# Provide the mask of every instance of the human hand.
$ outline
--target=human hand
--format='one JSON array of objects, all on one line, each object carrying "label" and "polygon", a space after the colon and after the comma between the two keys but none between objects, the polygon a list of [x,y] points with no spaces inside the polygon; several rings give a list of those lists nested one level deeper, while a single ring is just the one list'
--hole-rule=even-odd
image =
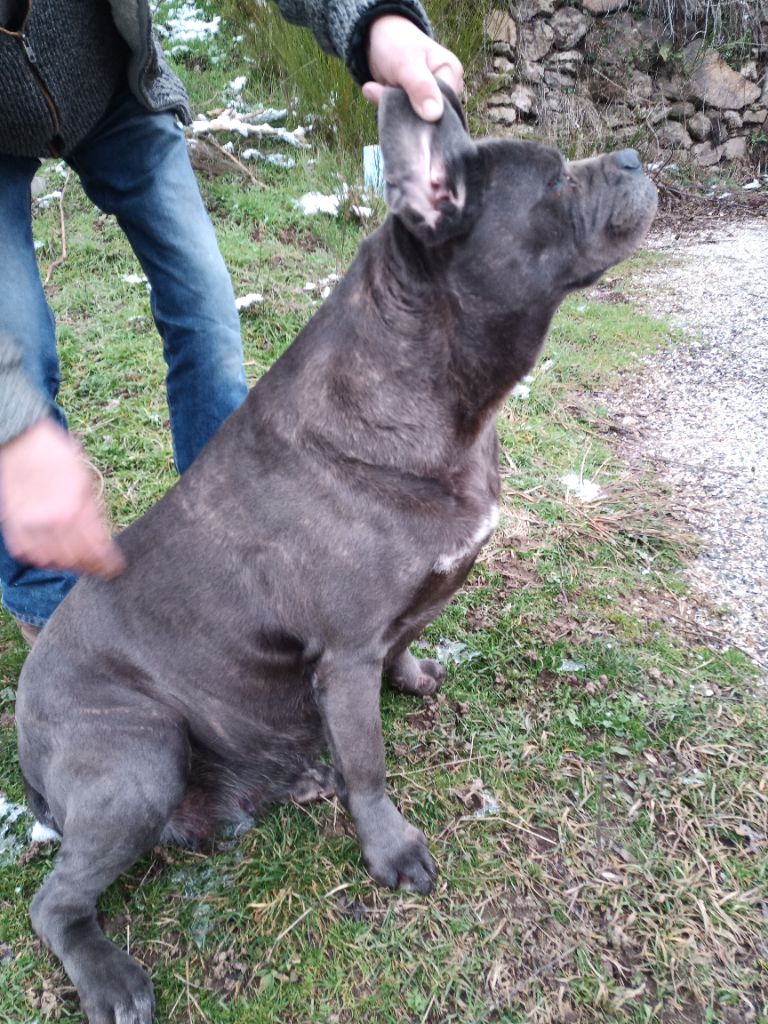
[{"label": "human hand", "polygon": [[125,566],[123,554],[111,539],[94,491],[92,479],[77,442],[53,421],[45,419],[38,422],[0,448],[0,514],[3,535],[9,552],[19,560],[39,567],[65,569],[110,578],[120,573]]},{"label": "human hand", "polygon": [[443,111],[443,97],[435,78],[439,77],[449,85],[459,97],[463,89],[463,66],[456,56],[420,30],[413,22],[402,16],[385,14],[373,21],[368,32],[368,64],[374,81],[363,84],[363,95],[377,107],[385,86],[401,86],[407,94],[415,112],[426,121],[438,121]]}]

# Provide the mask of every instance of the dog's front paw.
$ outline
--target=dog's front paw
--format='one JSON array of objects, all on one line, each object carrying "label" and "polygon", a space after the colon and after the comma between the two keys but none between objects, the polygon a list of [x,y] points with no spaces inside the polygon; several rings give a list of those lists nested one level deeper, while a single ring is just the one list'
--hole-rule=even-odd
[{"label": "dog's front paw", "polygon": [[399,847],[394,851],[388,851],[375,857],[365,854],[366,864],[370,874],[378,883],[392,889],[399,888],[425,895],[432,891],[437,873],[434,862],[429,852],[423,835],[415,830],[418,838]]},{"label": "dog's front paw", "polygon": [[389,675],[391,685],[400,692],[417,696],[429,696],[435,693],[440,687],[446,676],[446,670],[440,663],[433,659],[417,659],[409,652],[405,652],[392,665]]},{"label": "dog's front paw", "polygon": [[77,985],[83,1009],[90,1024],[152,1024],[154,1016],[154,999],[152,985],[148,975],[131,956],[115,948],[113,952],[104,957],[96,970],[90,970],[88,980]]},{"label": "dog's front paw", "polygon": [[369,872],[376,882],[391,889],[400,888],[422,894],[431,893],[437,873],[435,865],[428,850],[425,838],[421,831],[406,822],[391,803],[387,807],[388,813],[381,813],[378,829],[370,830],[365,840],[361,835],[361,843],[365,862]]}]

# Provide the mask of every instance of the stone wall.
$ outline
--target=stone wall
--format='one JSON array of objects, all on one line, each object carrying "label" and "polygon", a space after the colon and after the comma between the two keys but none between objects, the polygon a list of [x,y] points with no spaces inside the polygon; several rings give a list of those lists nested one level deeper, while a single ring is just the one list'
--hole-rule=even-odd
[{"label": "stone wall", "polygon": [[[684,159],[706,167],[730,160],[756,159],[768,135],[768,43],[755,45],[738,68],[731,67],[717,51],[696,38],[680,49],[661,22],[629,10],[623,0],[517,0],[509,6],[495,7],[486,19],[486,35],[493,54],[486,113],[494,131],[544,138],[569,148],[575,156],[603,145],[631,145],[641,150],[647,160]],[[759,30],[768,41],[768,18]]]}]

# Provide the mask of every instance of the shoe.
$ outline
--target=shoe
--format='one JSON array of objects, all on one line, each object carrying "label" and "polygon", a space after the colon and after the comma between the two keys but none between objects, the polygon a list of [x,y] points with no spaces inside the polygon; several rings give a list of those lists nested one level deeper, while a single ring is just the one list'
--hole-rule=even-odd
[{"label": "shoe", "polygon": [[41,631],[42,627],[36,626],[18,619],[14,618],[14,621],[19,629],[23,638],[29,647],[32,647]]}]

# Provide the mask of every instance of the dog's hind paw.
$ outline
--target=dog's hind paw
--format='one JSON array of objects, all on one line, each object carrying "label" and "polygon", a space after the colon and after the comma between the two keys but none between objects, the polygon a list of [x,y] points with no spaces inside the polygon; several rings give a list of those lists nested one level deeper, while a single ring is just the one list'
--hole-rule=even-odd
[{"label": "dog's hind paw", "polygon": [[422,697],[433,695],[440,687],[446,676],[446,670],[440,663],[433,659],[417,659],[408,652],[404,652],[407,656],[401,655],[390,668],[389,677],[390,683],[393,688],[402,693]]},{"label": "dog's hind paw", "polygon": [[306,804],[323,799],[331,799],[336,795],[337,783],[335,771],[331,766],[318,763],[307,769],[294,783],[287,798],[300,805]]}]

